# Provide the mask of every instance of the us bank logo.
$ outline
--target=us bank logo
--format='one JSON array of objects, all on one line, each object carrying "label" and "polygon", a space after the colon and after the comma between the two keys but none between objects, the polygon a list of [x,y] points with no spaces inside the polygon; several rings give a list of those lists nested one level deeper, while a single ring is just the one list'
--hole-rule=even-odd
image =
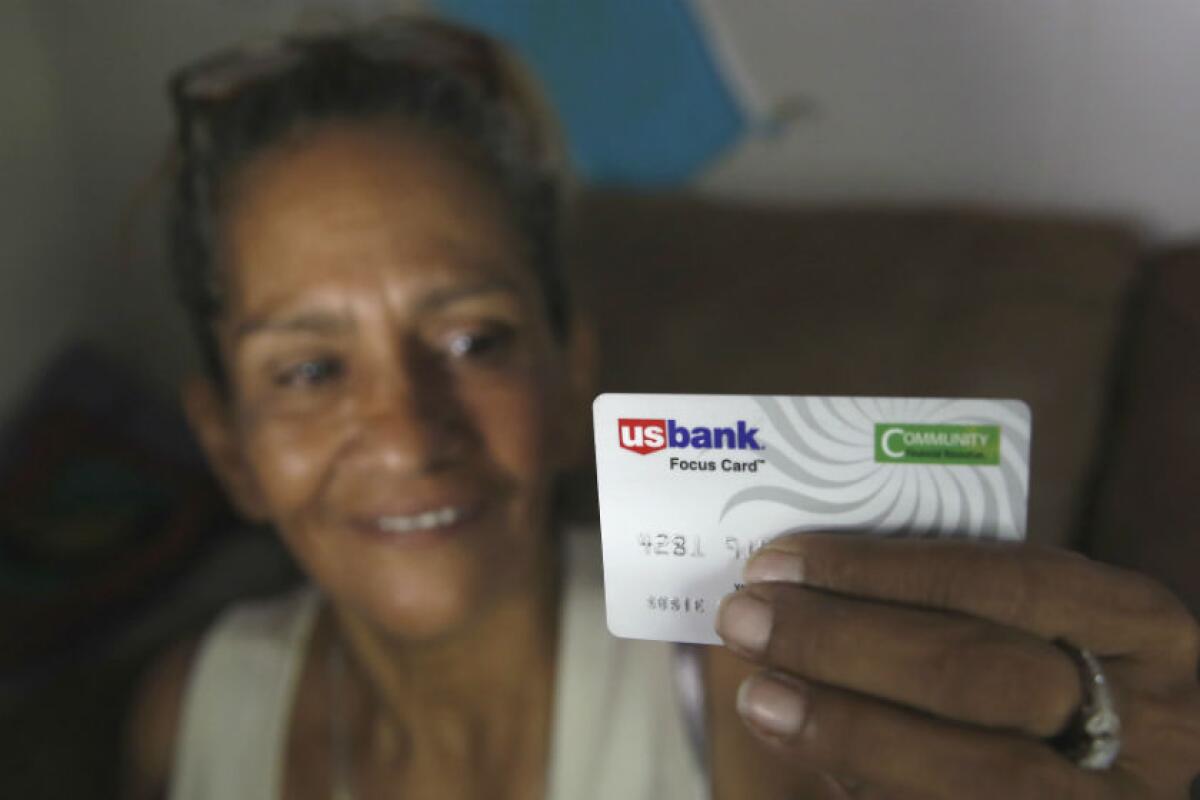
[{"label": "us bank logo", "polygon": [[877,423],[875,427],[875,462],[880,463],[899,463],[996,466],[1000,464],[1001,427],[993,425],[968,425]]},{"label": "us bank logo", "polygon": [[757,439],[759,429],[749,426],[745,420],[738,420],[735,425],[725,427],[685,426],[672,419],[620,418],[618,422],[618,439],[621,448],[643,455],[654,453],[668,448],[708,450],[713,449],[748,450],[760,451],[764,449]]}]

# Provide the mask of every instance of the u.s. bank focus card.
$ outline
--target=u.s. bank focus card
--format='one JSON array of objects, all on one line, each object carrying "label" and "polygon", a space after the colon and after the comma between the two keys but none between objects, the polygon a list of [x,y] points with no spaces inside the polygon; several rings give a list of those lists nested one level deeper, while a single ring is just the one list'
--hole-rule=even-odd
[{"label": "u.s. bank focus card", "polygon": [[809,530],[934,535],[1012,540],[1025,538],[1032,414],[1024,401],[988,399],[621,394],[602,394],[593,406],[608,627],[616,636],[693,643],[720,643],[713,627],[720,598],[737,588],[746,559],[767,541],[780,534]]}]

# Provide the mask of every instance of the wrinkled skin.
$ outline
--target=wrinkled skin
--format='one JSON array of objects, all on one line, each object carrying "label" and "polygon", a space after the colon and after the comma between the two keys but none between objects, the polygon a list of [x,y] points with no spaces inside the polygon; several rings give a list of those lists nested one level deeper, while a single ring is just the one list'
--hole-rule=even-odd
[{"label": "wrinkled skin", "polygon": [[[781,760],[825,773],[828,797],[881,798],[1020,798],[1024,800],[1150,798],[1185,800],[1200,768],[1200,686],[1197,675],[1200,634],[1196,621],[1176,598],[1151,580],[1065,551],[1025,545],[991,545],[953,541],[879,539],[828,534],[798,534],[780,538],[754,556],[746,568],[747,587],[724,601],[717,626],[730,648],[760,669],[741,686],[737,706],[752,733]],[[1113,689],[1123,724],[1123,750],[1110,771],[1087,771],[1078,767],[1046,743],[1065,729],[1081,703],[1081,676],[1077,663],[1056,641],[1087,649],[1099,657]]]},{"label": "wrinkled skin", "polygon": [[[256,157],[229,189],[220,254],[228,303],[217,329],[233,395],[224,409],[217,398],[192,397],[189,402],[225,482],[248,516],[272,522],[309,574],[346,608],[396,637],[436,637],[463,625],[490,597],[527,582],[543,557],[551,479],[560,466],[567,396],[565,354],[550,334],[542,297],[499,198],[445,145],[380,124],[330,129],[302,144]],[[376,529],[380,518],[411,515],[445,507],[460,508],[469,516],[459,532],[441,537],[391,536]]]}]

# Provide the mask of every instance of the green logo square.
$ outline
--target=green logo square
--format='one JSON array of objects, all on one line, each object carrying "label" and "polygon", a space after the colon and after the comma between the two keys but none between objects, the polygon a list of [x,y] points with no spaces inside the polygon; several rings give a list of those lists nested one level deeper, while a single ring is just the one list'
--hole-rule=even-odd
[{"label": "green logo square", "polygon": [[993,425],[955,425],[933,424],[877,423],[875,427],[875,462],[880,463],[897,463],[996,466],[1000,464],[1000,449],[1001,427]]}]

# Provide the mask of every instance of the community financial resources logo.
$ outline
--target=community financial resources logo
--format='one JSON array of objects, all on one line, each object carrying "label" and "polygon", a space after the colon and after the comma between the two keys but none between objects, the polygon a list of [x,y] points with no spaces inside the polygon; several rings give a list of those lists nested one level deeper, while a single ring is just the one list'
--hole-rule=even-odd
[{"label": "community financial resources logo", "polygon": [[880,463],[897,463],[996,466],[1000,464],[1001,427],[993,425],[962,425],[879,423],[875,425],[875,462]]}]

